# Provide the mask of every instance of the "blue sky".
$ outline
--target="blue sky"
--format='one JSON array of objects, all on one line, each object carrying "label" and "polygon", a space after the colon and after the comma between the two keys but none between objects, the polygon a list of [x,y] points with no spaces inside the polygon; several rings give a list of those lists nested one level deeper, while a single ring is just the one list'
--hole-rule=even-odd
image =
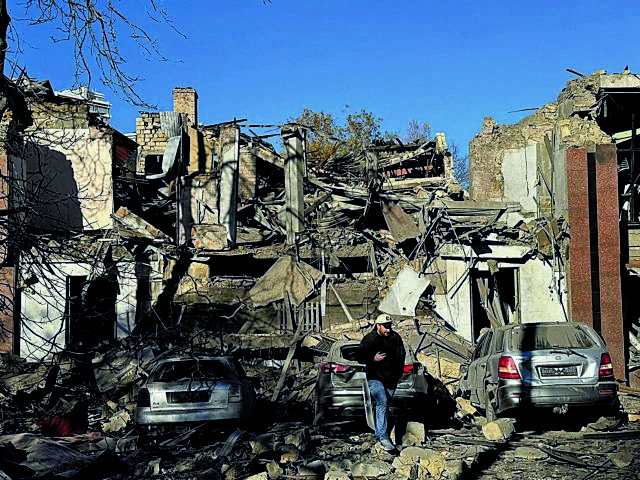
[{"label": "blue sky", "polygon": [[[403,133],[411,119],[430,123],[434,132],[443,132],[464,151],[488,114],[501,123],[514,123],[527,114],[515,110],[538,107],[556,98],[566,82],[576,76],[566,71],[567,67],[587,75],[601,68],[611,73],[620,72],[627,66],[639,73],[637,40],[633,36],[640,16],[629,2],[589,0],[570,2],[539,0],[535,2],[501,1],[436,1],[274,0],[266,5],[260,0],[166,0],[162,4],[184,38],[165,25],[149,21],[140,6],[143,0],[117,2],[122,11],[146,26],[170,62],[148,61],[127,41],[120,47],[128,60],[127,71],[145,78],[137,87],[138,94],[161,110],[172,110],[171,88],[193,86],[199,93],[199,121],[208,124],[244,118],[255,124],[280,124],[307,107],[340,116],[347,104],[352,112],[367,109],[382,118],[382,130]],[[16,22],[15,29],[23,39],[19,61],[35,79],[49,79],[57,91],[73,84],[73,60],[69,44],[50,42],[47,29]],[[128,105],[95,81],[90,87],[104,92],[112,103],[112,125],[126,133],[134,130],[139,107]],[[9,7],[13,19],[23,16],[17,2]]]}]

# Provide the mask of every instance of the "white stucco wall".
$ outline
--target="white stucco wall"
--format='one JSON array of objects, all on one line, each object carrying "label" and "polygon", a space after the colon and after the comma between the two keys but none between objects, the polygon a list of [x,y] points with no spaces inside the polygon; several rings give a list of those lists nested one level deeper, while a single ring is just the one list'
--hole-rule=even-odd
[{"label": "white stucco wall", "polygon": [[115,334],[117,338],[123,338],[128,336],[135,326],[137,301],[137,281],[135,271],[135,262],[124,262],[118,264],[119,284],[119,292],[116,302],[116,312],[117,322]]},{"label": "white stucco wall", "polygon": [[471,323],[471,312],[470,308],[471,300],[471,293],[469,281],[469,277],[465,275],[467,268],[467,263],[461,260],[445,260],[448,293],[434,295],[436,306],[436,312],[445,320],[456,329],[457,333],[470,341],[472,334]]},{"label": "white stucco wall", "polygon": [[534,199],[536,190],[537,178],[537,160],[536,156],[537,148],[535,143],[531,143],[524,148],[505,150],[502,164],[502,173],[504,180],[504,201],[512,202],[520,202],[525,211],[533,212],[537,212],[537,206]]},{"label": "white stucco wall", "polygon": [[[38,146],[27,150],[28,154],[26,171],[29,176],[33,191],[38,191],[45,197],[40,201],[34,197],[31,201],[37,205],[37,215],[32,220],[36,227],[52,228],[52,223],[59,222],[58,228],[65,228],[65,224],[85,230],[112,229],[113,198],[112,185],[112,135],[96,128],[91,127],[86,129],[43,129],[33,133],[29,140]],[[43,171],[44,178],[33,173]],[[76,213],[79,205],[80,214]]]},{"label": "white stucco wall", "polygon": [[554,286],[559,289],[564,302],[566,302],[566,296],[565,287],[563,281],[558,287],[558,277],[550,265],[536,258],[529,261],[520,267],[519,272],[520,294],[520,309],[521,319],[523,323],[547,321],[567,321],[565,310],[555,290]]},{"label": "white stucco wall", "polygon": [[[560,321],[566,321],[563,305],[557,294],[551,287],[557,283],[557,275],[553,270],[552,266],[536,258],[525,261],[515,257],[512,262],[507,259],[496,260],[499,268],[517,269],[520,308],[519,309],[521,322]],[[457,333],[469,341],[473,341],[472,306],[470,277],[467,273],[469,264],[461,259],[449,258],[445,260],[448,294],[435,294],[436,312],[451,325],[456,328]],[[502,246],[499,252],[512,251],[514,256],[521,256],[521,247]],[[488,269],[486,261],[479,261],[475,268],[484,270]],[[559,286],[563,300],[566,304],[566,296],[565,287],[563,283]]]},{"label": "white stucco wall", "polygon": [[[30,361],[35,361],[47,358],[52,354],[66,347],[64,316],[66,301],[66,279],[70,276],[88,276],[90,272],[90,265],[77,263],[54,263],[50,265],[56,273],[46,280],[42,280],[23,290],[21,300],[20,355]],[[135,326],[137,282],[135,276],[134,262],[121,262],[117,265],[119,288],[119,292],[116,303],[116,316],[118,324],[122,325],[124,329],[114,325],[114,331],[117,338],[127,336],[126,330],[131,330]]]},{"label": "white stucco wall", "polygon": [[[557,148],[553,152],[554,173],[553,177],[554,205],[554,216],[558,217],[561,216],[567,217],[568,201],[568,190],[572,187],[568,184],[567,177],[568,179],[566,152],[566,149]],[[558,145],[559,141],[555,139],[555,133],[554,135],[554,145]]]},{"label": "white stucco wall", "polygon": [[29,361],[35,361],[47,358],[66,346],[64,317],[66,298],[66,277],[88,275],[89,271],[89,265],[68,263],[50,265],[56,270],[56,275],[45,281],[40,281],[23,290],[21,301],[20,350],[20,356]]}]

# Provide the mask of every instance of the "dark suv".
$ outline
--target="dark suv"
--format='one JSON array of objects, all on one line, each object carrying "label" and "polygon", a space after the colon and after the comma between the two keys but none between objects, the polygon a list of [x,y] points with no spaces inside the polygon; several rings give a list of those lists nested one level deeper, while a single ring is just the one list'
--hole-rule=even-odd
[{"label": "dark suv", "polygon": [[[315,389],[315,424],[347,417],[365,417],[370,428],[375,428],[373,408],[364,366],[355,360],[359,344],[358,340],[340,340],[333,344],[327,356],[316,367],[318,371]],[[429,413],[430,406],[428,402],[429,392],[429,377],[424,367],[416,358],[411,348],[405,345],[406,352],[404,373],[398,384],[390,408],[390,415],[399,416],[421,420],[424,415]]]},{"label": "dark suv", "polygon": [[614,380],[612,363],[604,341],[593,329],[583,324],[567,322],[553,323],[536,323],[514,324],[487,330],[478,340],[469,365],[460,383],[461,395],[486,410],[489,417],[520,407],[548,407],[557,412],[565,412],[572,406],[598,406],[615,408],[617,404],[617,385]]}]

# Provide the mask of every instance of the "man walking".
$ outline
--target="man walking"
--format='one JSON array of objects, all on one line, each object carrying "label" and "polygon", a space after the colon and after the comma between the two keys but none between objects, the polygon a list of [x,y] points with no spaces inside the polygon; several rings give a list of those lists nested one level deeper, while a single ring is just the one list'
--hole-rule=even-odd
[{"label": "man walking", "polygon": [[381,314],[376,318],[373,330],[364,336],[359,346],[357,358],[360,363],[365,364],[367,378],[371,394],[375,403],[376,430],[375,434],[385,451],[394,451],[395,447],[390,440],[387,432],[388,412],[388,407],[398,383],[403,373],[405,357],[405,349],[402,339],[398,333],[392,330],[392,320],[389,315]]}]

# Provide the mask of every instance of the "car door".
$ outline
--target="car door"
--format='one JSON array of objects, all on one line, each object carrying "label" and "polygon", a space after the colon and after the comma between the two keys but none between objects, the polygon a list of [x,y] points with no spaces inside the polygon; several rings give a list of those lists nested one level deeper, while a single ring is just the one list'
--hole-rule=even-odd
[{"label": "car door", "polygon": [[494,331],[488,331],[485,335],[483,345],[478,357],[476,374],[477,380],[476,384],[477,386],[477,398],[478,404],[483,406],[485,405],[486,389],[487,384],[490,379],[491,366],[488,364],[492,360],[495,349],[493,346]]},{"label": "car door", "polygon": [[479,391],[483,386],[484,372],[486,369],[486,359],[483,355],[486,349],[490,336],[490,332],[486,332],[478,341],[476,347],[473,353],[471,362],[468,369],[468,386],[470,394],[470,400],[474,403],[479,403]]}]

